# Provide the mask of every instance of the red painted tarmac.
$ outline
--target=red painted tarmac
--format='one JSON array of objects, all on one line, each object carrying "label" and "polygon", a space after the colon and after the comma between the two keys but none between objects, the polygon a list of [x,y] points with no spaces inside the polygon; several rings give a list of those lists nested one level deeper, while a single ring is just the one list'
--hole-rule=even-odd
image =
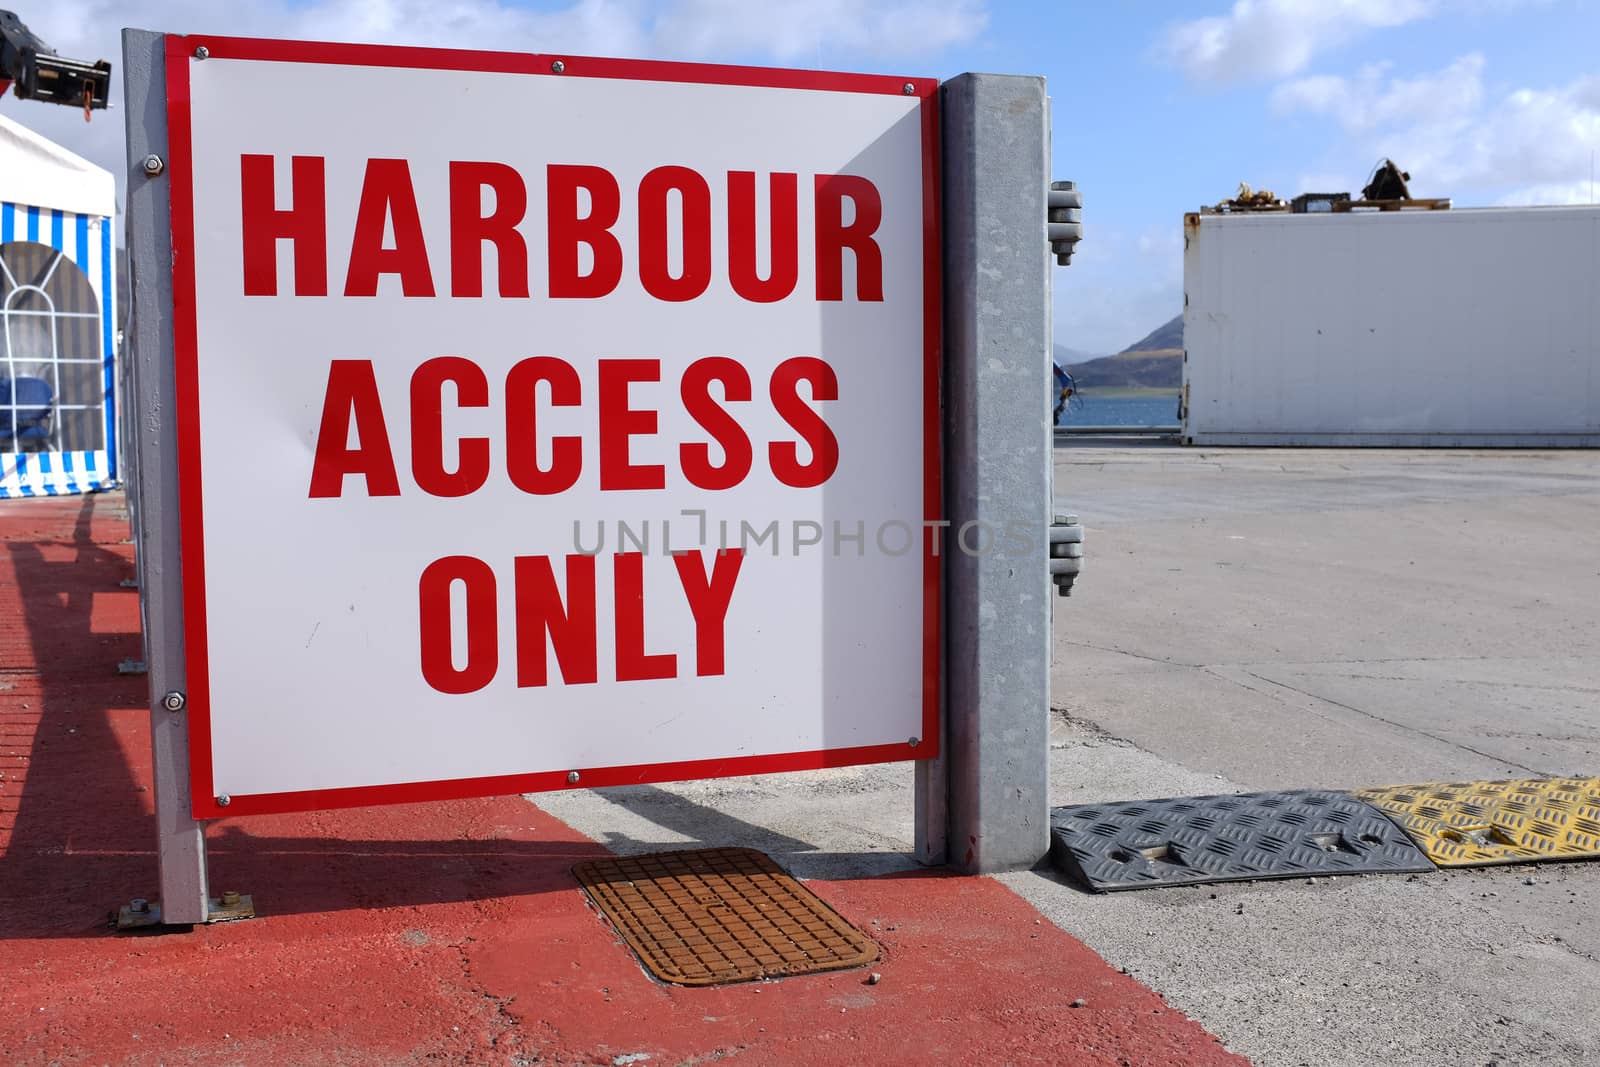
[{"label": "red painted tarmac", "polygon": [[0,501],[0,970],[0,1064],[689,1064],[717,1060],[754,1064],[1242,1064],[1202,1029],[1053,925],[997,881],[932,873],[808,885],[883,946],[876,986],[860,970],[711,989],[672,988],[651,981],[588,905],[569,872],[571,863],[606,851],[519,797],[221,821],[210,832],[213,886],[254,893],[261,918],[160,935],[112,935],[105,913],[132,896],[156,896],[145,679],[117,676],[117,661],[139,655],[137,594],[117,586],[133,572],[119,495],[80,499]]}]

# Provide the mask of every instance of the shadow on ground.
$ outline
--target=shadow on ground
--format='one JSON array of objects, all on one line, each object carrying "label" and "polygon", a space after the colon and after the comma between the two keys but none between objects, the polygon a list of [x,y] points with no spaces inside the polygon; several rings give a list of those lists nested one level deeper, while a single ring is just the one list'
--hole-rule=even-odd
[{"label": "shadow on ground", "polygon": [[[6,554],[0,561],[0,787],[0,939],[106,935],[108,911],[131,898],[159,896],[144,677],[117,675],[117,662],[141,656],[137,594],[118,585],[134,571],[120,496],[104,495],[79,499],[10,501],[0,519]],[[575,860],[607,853],[531,807],[518,826],[499,825],[482,802],[462,801],[416,807],[257,818],[213,824],[210,836],[211,886],[252,893],[265,914],[295,914],[463,901],[575,888],[568,869]]]}]

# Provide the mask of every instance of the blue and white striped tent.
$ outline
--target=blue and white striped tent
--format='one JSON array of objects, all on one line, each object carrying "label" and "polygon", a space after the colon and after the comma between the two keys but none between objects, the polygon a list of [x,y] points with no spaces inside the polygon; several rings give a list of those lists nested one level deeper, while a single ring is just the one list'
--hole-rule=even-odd
[{"label": "blue and white striped tent", "polygon": [[117,402],[114,245],[115,186],[112,175],[0,114],[0,498],[90,492],[114,484],[117,478]]}]

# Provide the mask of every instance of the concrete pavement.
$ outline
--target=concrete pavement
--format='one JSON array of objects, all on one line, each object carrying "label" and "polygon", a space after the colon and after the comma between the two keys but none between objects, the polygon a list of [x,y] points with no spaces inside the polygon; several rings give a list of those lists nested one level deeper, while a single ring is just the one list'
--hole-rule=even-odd
[{"label": "concrete pavement", "polygon": [[[1077,596],[1057,608],[1053,702],[1110,741],[1174,771],[1126,783],[1124,797],[1204,791],[1214,775],[1243,787],[1360,786],[1445,779],[1600,774],[1600,457],[1591,452],[1467,452],[1125,448],[1077,444],[1057,449],[1056,493],[1084,515],[1091,558]],[[1096,900],[1030,875],[1006,879],[1064,926],[1143,978],[1258,1063],[1600,1063],[1600,1021],[1592,991],[1600,985],[1600,864],[1553,864],[1438,873],[1157,891]],[[1118,798],[1077,760],[1055,776],[1056,801]]]},{"label": "concrete pavement", "polygon": [[1464,453],[1076,448],[1057,449],[1057,494],[1085,515],[1094,570],[1067,614],[1057,616],[1054,688],[1059,703],[1118,735],[1198,770],[1227,774],[1254,786],[1357,785],[1438,778],[1600,773],[1600,457],[1592,452]]}]

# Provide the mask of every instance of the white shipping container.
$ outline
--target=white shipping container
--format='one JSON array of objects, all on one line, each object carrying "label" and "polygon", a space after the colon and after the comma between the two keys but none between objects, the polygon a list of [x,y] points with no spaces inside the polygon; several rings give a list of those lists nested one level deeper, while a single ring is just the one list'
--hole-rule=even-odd
[{"label": "white shipping container", "polygon": [[1600,446],[1600,206],[1330,214],[1189,215],[1185,221],[1185,440],[1190,444],[1434,446]]}]

